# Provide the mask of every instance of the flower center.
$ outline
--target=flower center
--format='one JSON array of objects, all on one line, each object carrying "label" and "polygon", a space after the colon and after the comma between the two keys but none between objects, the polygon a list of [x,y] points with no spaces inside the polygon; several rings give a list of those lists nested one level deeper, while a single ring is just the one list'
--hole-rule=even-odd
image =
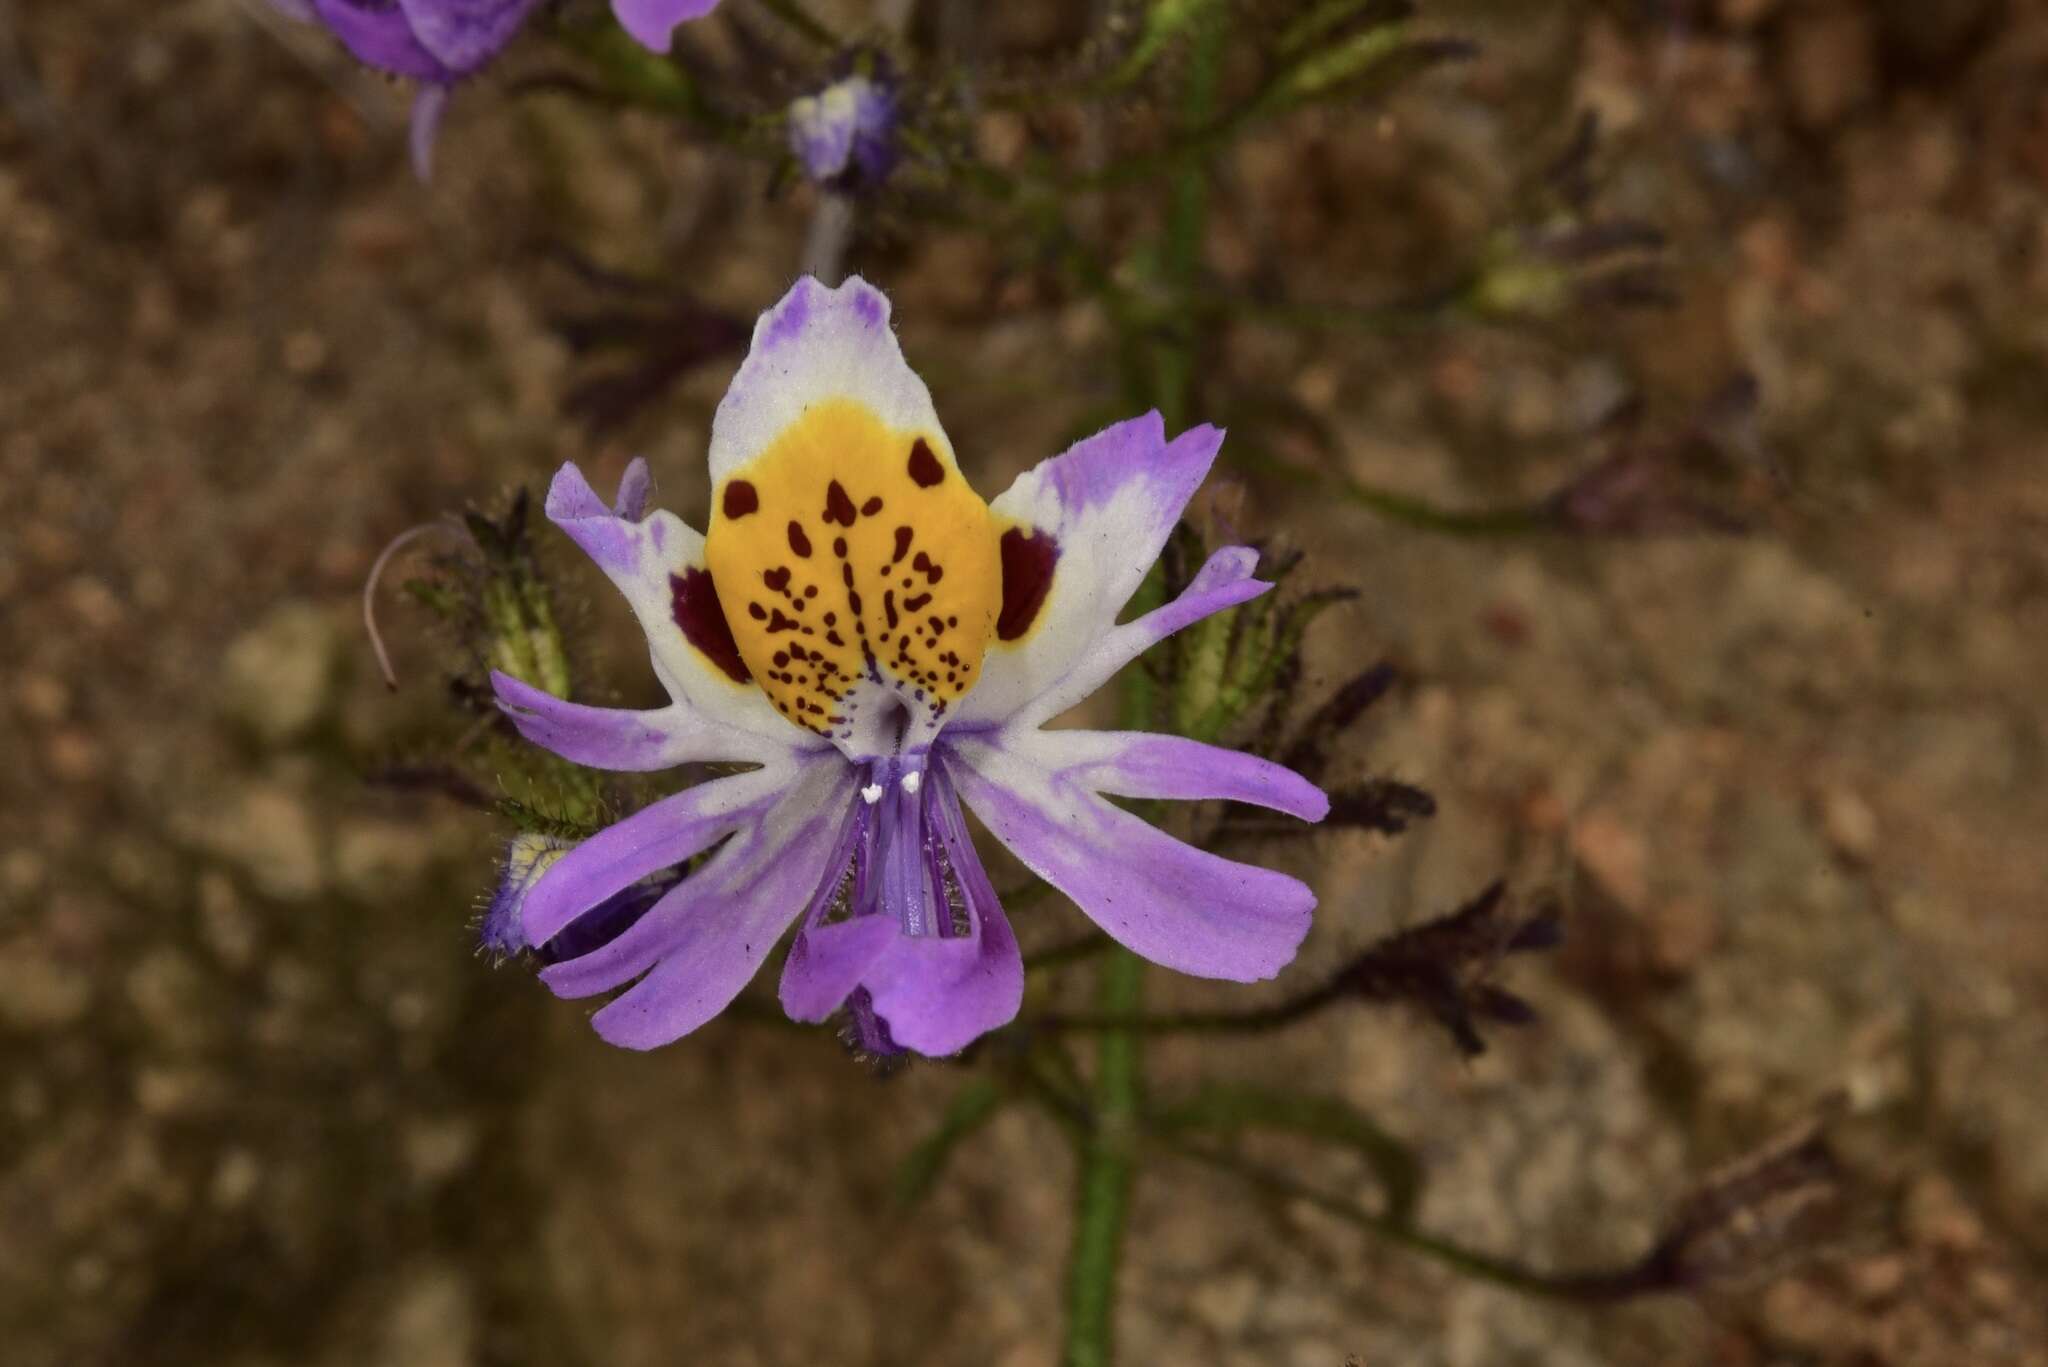
[{"label": "flower center", "polygon": [[937,727],[952,703],[973,687],[1004,599],[997,530],[986,505],[939,449],[943,437],[890,429],[865,404],[839,398],[811,407],[759,455],[731,473],[715,491],[705,554],[738,654],[783,715],[856,753],[895,752]]}]

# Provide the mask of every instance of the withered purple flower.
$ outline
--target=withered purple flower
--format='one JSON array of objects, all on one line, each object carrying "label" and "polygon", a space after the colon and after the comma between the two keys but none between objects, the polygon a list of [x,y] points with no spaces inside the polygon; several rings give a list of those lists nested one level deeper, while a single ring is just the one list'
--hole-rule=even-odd
[{"label": "withered purple flower", "polygon": [[714,503],[706,536],[668,512],[608,507],[571,464],[556,475],[546,511],[614,581],[636,613],[672,705],[643,713],[569,704],[502,674],[493,678],[501,704],[525,737],[578,764],[643,772],[701,761],[754,765],[666,797],[560,854],[518,894],[520,935],[541,946],[645,881],[707,856],[618,935],[541,973],[557,994],[579,998],[625,988],[593,1021],[606,1040],[652,1048],[695,1030],[734,998],[793,923],[780,999],[793,1019],[820,1022],[849,1006],[864,1038],[930,1055],[951,1054],[1017,1014],[1024,980],[1019,950],[967,830],[962,802],[1025,863],[1135,953],[1188,974],[1245,982],[1271,977],[1295,955],[1316,899],[1297,879],[1191,848],[1105,798],[1229,799],[1320,821],[1329,803],[1314,784],[1265,760],[1170,735],[1041,729],[1167,635],[1264,593],[1250,548],[1218,550],[1178,598],[1125,624],[1117,621],[1216,457],[1223,434],[1203,426],[1169,441],[1158,413],[1117,424],[1026,473],[991,506],[967,486],[924,384],[902,359],[883,294],[856,278],[833,290],[806,277],[757,324],[750,353],[716,413],[709,450]]},{"label": "withered purple flower", "polygon": [[[294,17],[312,19],[327,28],[359,59],[371,67],[420,82],[413,109],[411,147],[415,170],[423,180],[428,176],[438,126],[452,87],[493,60],[511,41],[542,0],[272,0],[277,7]],[[643,45],[657,52],[667,52],[675,26],[710,13],[720,0],[611,0],[618,23]]]},{"label": "withered purple flower", "polygon": [[839,190],[878,186],[888,175],[897,161],[896,126],[898,113],[895,84],[886,71],[871,75],[856,73],[843,77],[821,91],[795,100],[787,111],[790,146],[806,176],[814,182]]}]

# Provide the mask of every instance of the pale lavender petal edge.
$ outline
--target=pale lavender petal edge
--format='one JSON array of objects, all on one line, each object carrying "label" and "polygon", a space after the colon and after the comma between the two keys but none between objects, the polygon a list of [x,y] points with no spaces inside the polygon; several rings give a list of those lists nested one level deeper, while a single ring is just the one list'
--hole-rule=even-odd
[{"label": "pale lavender petal edge", "polygon": [[1254,755],[1177,736],[1150,733],[1064,730],[1009,737],[1004,741],[1063,777],[1095,792],[1140,799],[1203,800],[1220,799],[1257,805],[1315,823],[1328,814],[1330,800],[1320,788],[1286,767]]},{"label": "pale lavender petal edge", "polygon": [[1121,944],[1157,964],[1196,976],[1246,982],[1271,978],[1290,961],[1310,927],[1315,899],[1311,889],[1294,878],[1195,849],[1078,787],[1049,774],[984,737],[955,742],[957,788],[994,836]]}]

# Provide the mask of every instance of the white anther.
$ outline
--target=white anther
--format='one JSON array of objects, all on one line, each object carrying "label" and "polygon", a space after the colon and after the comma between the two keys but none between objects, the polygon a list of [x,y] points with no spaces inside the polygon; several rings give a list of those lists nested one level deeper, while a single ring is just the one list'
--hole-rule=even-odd
[{"label": "white anther", "polygon": [[904,775],[901,781],[901,786],[906,793],[915,795],[921,786],[922,772],[914,770]]},{"label": "white anther", "polygon": [[876,782],[861,789],[861,795],[866,804],[873,805],[879,802],[884,793],[884,786]]}]

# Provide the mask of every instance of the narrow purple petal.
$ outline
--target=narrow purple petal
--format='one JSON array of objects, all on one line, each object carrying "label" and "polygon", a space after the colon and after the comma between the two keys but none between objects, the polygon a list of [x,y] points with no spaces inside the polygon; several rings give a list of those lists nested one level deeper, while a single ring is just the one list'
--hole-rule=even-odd
[{"label": "narrow purple petal", "polygon": [[1151,961],[1192,975],[1250,982],[1273,976],[1292,959],[1311,922],[1315,896],[1302,882],[1279,873],[1230,861],[1175,840],[1142,820],[980,738],[960,738],[951,749],[961,762],[953,768],[960,793],[993,833],[1030,868],[1064,893],[1114,939]]},{"label": "narrow purple petal", "polygon": [[719,0],[613,0],[613,11],[621,26],[642,45],[655,52],[666,53],[671,46],[673,29],[682,23],[705,16],[717,7]]},{"label": "narrow purple petal", "polygon": [[640,981],[594,1016],[593,1023],[601,1037],[623,1047],[646,1049],[668,1043],[697,1028],[721,1011],[747,983],[785,929],[803,911],[827,876],[847,805],[854,800],[849,769],[834,759],[808,765],[807,778],[762,821],[742,833],[705,868],[670,895],[678,901],[650,912],[641,925],[658,917],[675,932],[659,959]]},{"label": "narrow purple petal", "polygon": [[679,865],[764,813],[793,778],[790,770],[766,769],[704,783],[654,803],[590,837],[554,863],[527,895],[523,917],[528,941],[538,945],[552,938],[568,923],[645,876]]},{"label": "narrow purple petal", "polygon": [[593,768],[617,772],[651,772],[693,762],[759,760],[765,753],[756,738],[696,716],[679,706],[647,711],[593,707],[564,701],[496,670],[490,676],[501,709],[527,740],[571,762]]},{"label": "narrow purple petal", "polygon": [[1194,800],[1221,799],[1248,803],[1316,822],[1328,815],[1329,799],[1320,788],[1289,769],[1256,756],[1175,736],[1133,732],[1062,730],[1007,736],[1004,743],[1061,778],[1098,793],[1132,798]]}]

